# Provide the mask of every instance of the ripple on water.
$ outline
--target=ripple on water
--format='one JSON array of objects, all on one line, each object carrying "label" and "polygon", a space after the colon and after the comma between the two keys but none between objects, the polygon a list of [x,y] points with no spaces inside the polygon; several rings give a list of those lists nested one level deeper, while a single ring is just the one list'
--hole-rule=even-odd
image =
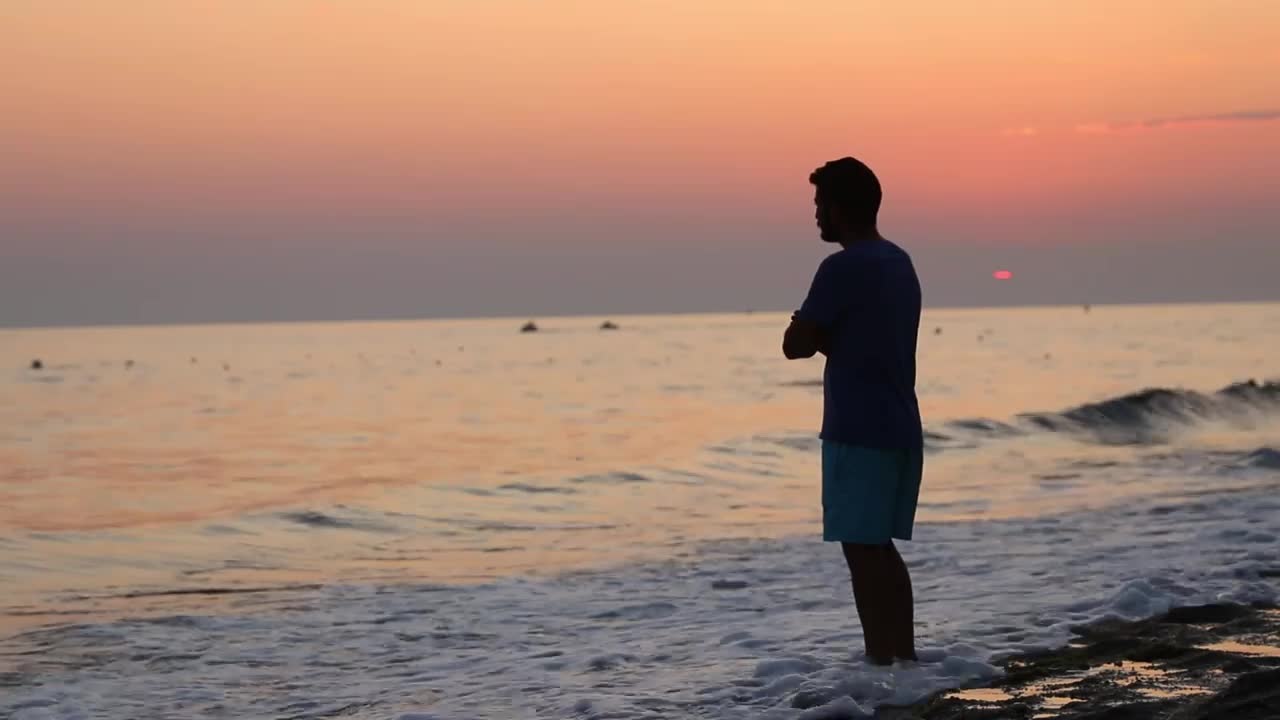
[{"label": "ripple on water", "polygon": [[541,485],[536,485],[525,483],[518,482],[514,483],[509,483],[499,486],[499,489],[531,494],[577,494],[580,492],[573,488],[559,486]]},{"label": "ripple on water", "polygon": [[312,510],[283,512],[277,515],[282,519],[306,527],[320,529],[334,529],[357,530],[373,532],[392,532],[396,530],[389,524],[381,521],[365,518],[347,518]]},{"label": "ripple on water", "polygon": [[633,483],[647,483],[654,482],[651,478],[636,472],[610,472],[612,473],[585,475],[570,478],[568,482],[583,484],[606,484],[613,485]]}]

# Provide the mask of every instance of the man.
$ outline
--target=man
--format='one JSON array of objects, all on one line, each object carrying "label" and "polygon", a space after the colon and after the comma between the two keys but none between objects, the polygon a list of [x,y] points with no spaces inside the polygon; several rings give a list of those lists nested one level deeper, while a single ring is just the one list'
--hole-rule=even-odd
[{"label": "man", "polygon": [[915,390],[915,356],[921,306],[920,285],[908,253],[880,235],[876,224],[882,190],[874,173],[859,160],[848,157],[830,162],[811,174],[821,240],[842,246],[820,264],[805,301],[784,334],[783,351],[788,359],[810,358],[818,351],[826,355],[822,432],[822,498],[825,541],[840,542],[850,572],[856,608],[863,628],[866,653],[872,663],[887,665],[897,660],[915,661],[912,590],[908,571],[892,539],[910,540],[922,472],[923,433]]}]

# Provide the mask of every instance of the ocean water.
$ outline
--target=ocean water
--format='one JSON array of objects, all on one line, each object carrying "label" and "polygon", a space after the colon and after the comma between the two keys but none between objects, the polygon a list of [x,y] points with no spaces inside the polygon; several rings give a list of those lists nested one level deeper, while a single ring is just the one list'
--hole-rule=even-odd
[{"label": "ocean water", "polygon": [[779,352],[783,313],[620,317],[618,331],[600,331],[601,318],[552,318],[528,335],[512,320],[17,330],[0,332],[0,717],[33,718],[842,718],[994,677],[1000,656],[1067,642],[1070,626],[1104,616],[1143,617],[1174,605],[1218,600],[1276,601],[1280,585],[1280,304],[927,311],[921,328],[919,394],[926,419],[928,452],[915,542],[900,544],[915,581],[921,664],[887,669],[867,667],[840,551],[819,541],[818,474],[821,361],[786,362]]}]

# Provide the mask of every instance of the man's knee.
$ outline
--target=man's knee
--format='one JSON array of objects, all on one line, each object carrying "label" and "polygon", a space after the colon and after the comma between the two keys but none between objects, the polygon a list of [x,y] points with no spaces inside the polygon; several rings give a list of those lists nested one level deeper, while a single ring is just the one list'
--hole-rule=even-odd
[{"label": "man's knee", "polygon": [[893,546],[885,544],[875,544],[843,542],[841,544],[843,553],[851,571],[857,566],[866,566],[876,563],[884,557],[886,550]]},{"label": "man's knee", "polygon": [[863,543],[841,542],[842,549],[846,555],[856,555],[879,554],[893,547],[891,540],[881,543]]}]

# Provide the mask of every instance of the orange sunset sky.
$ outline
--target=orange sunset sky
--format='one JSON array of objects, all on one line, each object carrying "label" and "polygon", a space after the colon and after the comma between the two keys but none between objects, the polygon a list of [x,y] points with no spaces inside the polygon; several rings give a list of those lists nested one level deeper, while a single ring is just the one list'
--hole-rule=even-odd
[{"label": "orange sunset sky", "polygon": [[[450,0],[5,0],[0,18],[0,324],[209,321],[793,308],[824,251],[813,227],[808,171],[830,158],[854,153],[876,168],[886,189],[882,231],[914,253],[931,305],[1280,298],[1280,2],[1257,0],[1134,2],[858,2]],[[1013,282],[993,283],[996,267],[1015,270]]]}]

